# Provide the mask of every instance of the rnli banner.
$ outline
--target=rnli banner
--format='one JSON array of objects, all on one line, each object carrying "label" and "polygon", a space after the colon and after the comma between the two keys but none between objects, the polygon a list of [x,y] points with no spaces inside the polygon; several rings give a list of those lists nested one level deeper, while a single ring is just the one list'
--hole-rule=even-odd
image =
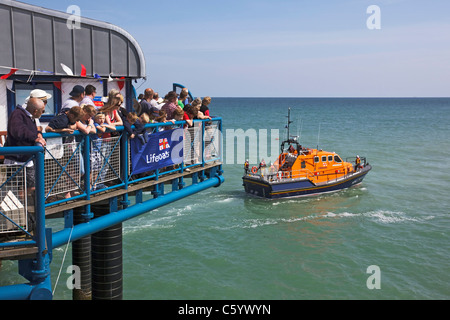
[{"label": "rnli banner", "polygon": [[183,160],[183,129],[178,129],[168,130],[150,134],[148,136],[147,142],[143,143],[141,139],[137,138],[132,139],[130,144],[131,148],[132,174],[137,174],[163,168],[169,166],[176,164],[181,164]]}]

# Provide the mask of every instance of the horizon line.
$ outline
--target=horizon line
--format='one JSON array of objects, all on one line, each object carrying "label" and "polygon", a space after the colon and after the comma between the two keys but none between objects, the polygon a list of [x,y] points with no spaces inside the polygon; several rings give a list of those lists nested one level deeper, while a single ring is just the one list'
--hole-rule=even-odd
[{"label": "horizon line", "polygon": [[281,96],[211,96],[211,98],[233,98],[256,99],[449,99],[450,96],[420,96],[388,97],[390,96],[377,97],[361,96],[362,97],[355,96],[341,97],[337,96],[335,97],[329,96],[331,97],[311,96],[299,97],[287,96],[289,97]]}]

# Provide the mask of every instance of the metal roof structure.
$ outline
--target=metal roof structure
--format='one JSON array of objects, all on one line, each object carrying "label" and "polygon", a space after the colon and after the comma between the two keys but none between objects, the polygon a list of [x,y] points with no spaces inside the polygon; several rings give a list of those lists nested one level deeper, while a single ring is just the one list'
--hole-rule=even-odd
[{"label": "metal roof structure", "polygon": [[0,74],[7,74],[13,68],[17,68],[16,75],[26,75],[33,71],[38,75],[54,74],[63,76],[69,74],[64,70],[63,65],[69,67],[75,76],[82,75],[83,65],[87,77],[108,77],[111,73],[114,77],[137,78],[146,78],[146,66],[143,52],[136,40],[125,30],[112,24],[76,16],[78,23],[73,25],[74,16],[70,14],[10,0],[1,0],[0,5],[0,53]]}]

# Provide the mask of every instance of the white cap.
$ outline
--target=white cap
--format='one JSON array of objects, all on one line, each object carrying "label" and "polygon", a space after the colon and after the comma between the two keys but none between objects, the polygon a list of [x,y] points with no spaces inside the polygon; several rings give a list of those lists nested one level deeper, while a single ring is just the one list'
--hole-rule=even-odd
[{"label": "white cap", "polygon": [[47,93],[46,91],[39,89],[35,89],[30,92],[30,96],[27,97],[25,101],[27,102],[30,98],[38,98],[44,100],[44,99],[48,100],[52,98],[52,95]]}]

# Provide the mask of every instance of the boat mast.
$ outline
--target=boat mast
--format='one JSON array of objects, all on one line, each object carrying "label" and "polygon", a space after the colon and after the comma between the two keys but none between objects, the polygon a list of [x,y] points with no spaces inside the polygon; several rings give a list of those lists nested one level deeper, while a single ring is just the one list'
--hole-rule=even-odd
[{"label": "boat mast", "polygon": [[290,139],[290,124],[294,121],[290,121],[290,110],[292,109],[288,108],[288,116],[287,131],[287,140],[289,143]]}]

